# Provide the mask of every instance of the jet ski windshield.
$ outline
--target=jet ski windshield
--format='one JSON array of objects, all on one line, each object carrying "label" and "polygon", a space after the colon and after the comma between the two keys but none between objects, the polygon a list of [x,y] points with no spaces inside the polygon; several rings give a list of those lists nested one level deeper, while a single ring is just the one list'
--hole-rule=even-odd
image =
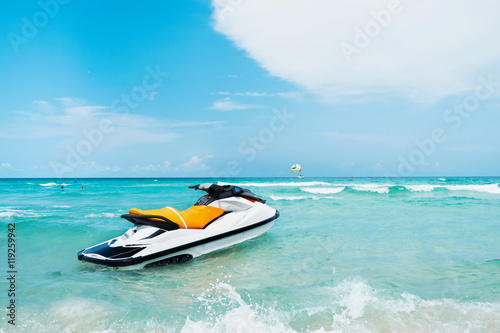
[{"label": "jet ski windshield", "polygon": [[188,187],[197,190],[202,190],[208,193],[197,201],[195,205],[207,205],[216,200],[227,198],[235,196],[242,197],[249,200],[258,202],[265,203],[266,201],[260,198],[249,190],[237,186],[231,185],[219,185],[207,183],[197,185]]}]

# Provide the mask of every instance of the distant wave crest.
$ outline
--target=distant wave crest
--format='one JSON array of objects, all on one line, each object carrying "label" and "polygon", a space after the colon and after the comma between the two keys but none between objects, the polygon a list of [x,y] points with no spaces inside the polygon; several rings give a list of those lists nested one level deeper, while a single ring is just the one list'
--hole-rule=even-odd
[{"label": "distant wave crest", "polygon": [[312,181],[314,182],[275,182],[277,183],[271,182],[256,182],[240,183],[236,183],[218,182],[218,185],[235,185],[245,187],[245,186],[264,187],[291,187],[312,186],[316,186],[321,185],[325,186],[331,185],[330,183],[317,181]]},{"label": "distant wave crest", "polygon": [[48,216],[47,214],[43,213],[37,213],[32,210],[13,209],[11,208],[5,208],[0,210],[0,218],[24,217],[39,217]]},{"label": "distant wave crest", "polygon": [[344,187],[324,188],[325,187],[317,188],[313,188],[315,187],[309,188],[300,188],[302,191],[315,194],[334,194],[342,192],[345,188],[345,185]]}]

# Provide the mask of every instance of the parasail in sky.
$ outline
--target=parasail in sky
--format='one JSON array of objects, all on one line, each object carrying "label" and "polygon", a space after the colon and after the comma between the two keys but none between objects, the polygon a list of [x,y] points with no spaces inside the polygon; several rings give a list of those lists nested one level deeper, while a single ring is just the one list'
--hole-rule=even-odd
[{"label": "parasail in sky", "polygon": [[301,172],[302,170],[301,166],[299,164],[294,164],[291,168],[291,170],[292,174],[294,172]]}]

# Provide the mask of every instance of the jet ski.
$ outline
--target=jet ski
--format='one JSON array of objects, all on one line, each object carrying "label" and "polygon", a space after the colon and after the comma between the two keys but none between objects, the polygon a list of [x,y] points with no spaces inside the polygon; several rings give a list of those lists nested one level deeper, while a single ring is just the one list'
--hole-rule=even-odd
[{"label": "jet ski", "polygon": [[247,189],[232,185],[219,185],[207,183],[188,187],[207,192],[194,205],[184,211],[180,211],[172,207],[149,210],[144,210],[133,208],[121,217],[134,224],[122,235],[78,252],[78,260],[118,268],[144,268],[161,266],[185,262],[201,255],[237,244],[260,235],[270,229],[280,214],[277,210],[268,206],[265,201]]}]

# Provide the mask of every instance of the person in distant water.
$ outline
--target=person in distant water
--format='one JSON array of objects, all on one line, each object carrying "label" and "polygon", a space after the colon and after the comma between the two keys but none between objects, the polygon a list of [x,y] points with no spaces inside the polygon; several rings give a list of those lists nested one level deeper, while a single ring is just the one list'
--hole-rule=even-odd
[{"label": "person in distant water", "polygon": [[57,181],[56,179],[55,183],[59,182]]},{"label": "person in distant water", "polygon": [[83,185],[81,189],[82,190],[84,190],[85,189]]},{"label": "person in distant water", "polygon": [[61,190],[64,190],[64,186],[61,186]]}]

